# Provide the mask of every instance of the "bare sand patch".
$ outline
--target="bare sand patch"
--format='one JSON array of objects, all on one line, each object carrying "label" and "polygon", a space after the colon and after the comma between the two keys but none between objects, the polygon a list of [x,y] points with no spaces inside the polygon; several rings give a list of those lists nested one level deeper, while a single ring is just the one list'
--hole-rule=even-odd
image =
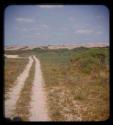
[{"label": "bare sand patch", "polygon": [[5,57],[10,58],[19,58],[19,55],[6,55],[5,53]]}]

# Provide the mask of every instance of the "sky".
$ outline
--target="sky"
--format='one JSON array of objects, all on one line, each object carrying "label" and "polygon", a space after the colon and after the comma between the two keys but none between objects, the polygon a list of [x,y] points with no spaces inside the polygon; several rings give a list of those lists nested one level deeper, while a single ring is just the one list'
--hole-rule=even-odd
[{"label": "sky", "polygon": [[49,45],[70,44],[83,44],[92,43],[94,44],[103,42],[107,44],[109,44],[109,11],[107,7],[103,5],[10,5],[5,9],[4,16],[4,41],[5,45]]}]

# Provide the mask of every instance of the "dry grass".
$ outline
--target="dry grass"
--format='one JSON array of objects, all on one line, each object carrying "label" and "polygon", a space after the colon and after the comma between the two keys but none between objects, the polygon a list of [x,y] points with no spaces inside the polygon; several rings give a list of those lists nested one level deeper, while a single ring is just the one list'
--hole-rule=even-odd
[{"label": "dry grass", "polygon": [[5,93],[5,99],[9,98],[8,97],[7,93],[11,87],[13,87],[15,81],[18,76],[23,70],[24,69],[26,64],[27,64],[28,60],[26,59],[11,59],[5,58],[5,73],[4,71],[5,75],[4,73],[5,81],[5,91],[4,89]]},{"label": "dry grass", "polygon": [[35,68],[34,61],[33,64],[30,70],[30,72],[29,76],[25,82],[25,84],[22,90],[21,89],[21,94],[19,99],[16,104],[16,108],[15,111],[14,116],[18,116],[22,118],[23,121],[28,121],[28,119],[30,115],[29,109],[30,107],[31,94],[32,84],[34,78],[34,74]]},{"label": "dry grass", "polygon": [[[33,50],[33,53],[37,54],[40,59],[43,73],[45,81],[45,88],[47,92],[48,103],[49,113],[50,116],[53,121],[103,121],[109,118],[109,77],[108,50],[107,52],[104,48],[96,49],[92,49],[88,50],[84,48],[77,48],[79,49],[71,50],[59,50],[55,51],[51,50],[52,51],[46,50],[48,51],[37,50]],[[29,110],[28,112],[30,98],[30,94],[32,86],[31,83],[34,75],[33,66],[30,72],[30,76],[27,80],[25,85],[21,93],[21,96],[18,102],[16,107],[15,114],[23,118],[23,120],[27,121],[29,116]],[[13,74],[16,74],[20,69],[20,65],[18,66],[18,61],[16,65],[12,65],[14,68],[14,66],[19,67],[13,70],[16,72]],[[11,71],[12,68],[7,65],[6,66],[5,72],[6,71]],[[13,86],[12,82],[8,82],[10,83],[5,86]],[[27,51],[24,53],[28,55],[28,53],[32,54],[31,52],[27,53]],[[10,70],[6,70],[8,68],[10,68]],[[12,78],[11,73],[13,72],[9,73]],[[4,76],[8,76],[8,73],[7,75]]]},{"label": "dry grass", "polygon": [[[55,73],[54,72],[50,74],[46,74],[45,80],[47,85],[46,84],[46,88],[48,95],[48,103],[50,114],[51,117],[53,121],[96,121],[102,121],[108,119],[109,115],[109,83],[106,82],[101,79],[97,79],[97,80],[93,78],[85,76],[80,77],[79,75],[74,77],[69,80],[70,75],[68,78],[63,76],[58,75],[58,71],[57,73]],[[46,69],[44,66],[44,70],[46,70]],[[62,76],[62,80],[61,78]],[[47,82],[48,80],[48,84]]]},{"label": "dry grass", "polygon": [[[61,60],[63,60],[61,56],[58,57],[57,53],[53,58],[51,55],[44,56],[46,57],[41,58],[42,69],[45,80],[45,84],[46,90],[48,94],[48,100],[49,114],[52,120],[55,121],[103,121],[108,119],[109,117],[109,66],[105,64],[101,64],[96,61],[98,61],[96,57],[92,58],[92,55],[91,58],[92,64],[90,64],[90,55],[85,56],[86,60],[80,55],[79,59],[80,58],[82,62],[79,68],[78,66],[74,64],[76,63],[74,62],[81,63],[74,60],[73,62],[73,60],[74,56],[75,58],[77,53],[73,54],[72,53],[72,58],[71,62],[67,61],[71,59],[67,58],[64,62],[63,64]],[[94,56],[96,55],[94,50],[93,52]],[[84,69],[81,70],[81,65]],[[85,68],[87,64],[89,67]],[[83,60],[86,64],[84,65]],[[99,54],[100,50],[98,50]],[[95,63],[92,62],[95,61]]]}]

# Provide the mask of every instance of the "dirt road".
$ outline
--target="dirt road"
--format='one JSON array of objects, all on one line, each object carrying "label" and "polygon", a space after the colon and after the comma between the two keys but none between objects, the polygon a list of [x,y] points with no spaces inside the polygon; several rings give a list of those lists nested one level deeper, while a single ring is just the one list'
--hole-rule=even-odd
[{"label": "dirt road", "polygon": [[46,95],[44,89],[43,84],[44,86],[44,81],[42,75],[40,64],[39,60],[35,57],[37,56],[33,56],[33,58],[31,57],[29,57],[29,61],[24,70],[18,77],[17,80],[16,80],[14,85],[10,90],[8,94],[9,96],[7,100],[5,100],[5,117],[9,117],[10,118],[14,117],[14,111],[16,108],[16,104],[21,94],[21,90],[23,89],[25,82],[29,75],[30,70],[34,60],[35,62],[35,72],[34,79],[32,84],[31,101],[29,103],[31,107],[29,110],[30,114],[29,120],[32,121],[46,121],[50,120],[47,112]]},{"label": "dirt road", "polygon": [[35,74],[33,83],[32,92],[31,98],[32,98],[30,111],[31,113],[30,121],[48,121],[49,119],[49,117],[47,111],[46,97],[43,85],[44,85],[44,81],[42,75],[40,64],[39,60],[34,56],[33,57],[35,61]]},{"label": "dirt road", "polygon": [[29,57],[29,61],[24,70],[17,78],[17,80],[16,80],[14,85],[13,88],[11,88],[8,94],[9,95],[7,100],[5,100],[5,117],[11,117],[9,118],[13,117],[13,112],[16,107],[16,103],[19,98],[20,94],[21,91],[24,85],[25,81],[29,75],[29,72],[32,65],[33,61],[32,57]]}]

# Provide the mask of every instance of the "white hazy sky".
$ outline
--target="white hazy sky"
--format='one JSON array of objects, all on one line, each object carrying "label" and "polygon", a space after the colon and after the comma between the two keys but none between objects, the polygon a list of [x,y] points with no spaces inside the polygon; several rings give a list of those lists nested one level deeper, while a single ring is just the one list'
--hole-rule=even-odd
[{"label": "white hazy sky", "polygon": [[109,11],[106,6],[100,5],[10,5],[12,6],[8,6],[5,10],[5,14],[4,18],[5,18],[4,26],[5,30],[4,35],[5,45],[35,45],[66,44],[75,44],[88,43],[92,43],[94,44],[103,42],[107,44],[109,44]]}]

